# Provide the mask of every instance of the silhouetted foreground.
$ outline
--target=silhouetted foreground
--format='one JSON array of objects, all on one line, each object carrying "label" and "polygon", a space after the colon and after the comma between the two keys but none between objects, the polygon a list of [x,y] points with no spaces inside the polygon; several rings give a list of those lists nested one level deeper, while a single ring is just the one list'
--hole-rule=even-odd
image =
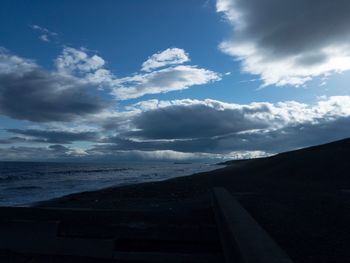
[{"label": "silhouetted foreground", "polygon": [[[43,207],[114,209],[132,212],[137,211],[137,218],[139,222],[144,221],[149,213],[157,213],[154,217],[158,224],[173,222],[173,226],[183,226],[192,221],[192,225],[212,224],[213,216],[211,205],[210,190],[214,187],[224,187],[230,191],[256,220],[288,254],[296,262],[350,262],[350,138],[341,141],[291,152],[283,153],[272,157],[250,160],[228,162],[228,167],[210,172],[154,183],[148,183],[107,189],[99,191],[75,194],[39,204]],[[184,219],[179,219],[179,215],[185,215]]]},{"label": "silhouetted foreground", "polygon": [[137,211],[130,211],[91,209],[28,208],[14,207],[0,207],[0,259],[4,262],[17,262],[22,261],[39,262],[46,261],[65,262],[69,261],[100,262],[144,262],[203,263],[222,262],[229,263],[233,262],[244,263],[292,263],[291,259],[225,188],[214,188],[212,192],[212,211],[215,215],[215,220],[201,210],[193,210],[189,213],[173,213],[170,219],[169,213],[154,211],[141,212]]}]

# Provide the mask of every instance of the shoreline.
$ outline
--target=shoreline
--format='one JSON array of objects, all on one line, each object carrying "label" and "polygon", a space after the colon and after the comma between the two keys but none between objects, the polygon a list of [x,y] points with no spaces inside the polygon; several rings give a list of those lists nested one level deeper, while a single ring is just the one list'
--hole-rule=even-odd
[{"label": "shoreline", "polygon": [[[116,209],[120,208],[120,205],[116,205],[115,201],[119,201],[132,202],[132,200],[136,201],[138,199],[150,199],[149,195],[143,197],[142,189],[150,187],[154,188],[162,187],[162,185],[175,184],[179,182],[180,184],[187,181],[192,181],[192,178],[196,178],[200,176],[205,175],[225,169],[231,165],[217,164],[213,164],[218,166],[219,168],[213,170],[170,178],[155,181],[121,185],[107,187],[95,190],[74,193],[51,199],[40,201],[28,204],[29,207],[42,207],[83,208],[106,209]],[[162,192],[152,196],[151,199],[167,200],[170,201],[174,199],[182,200],[185,196],[181,195],[181,193],[172,193],[172,191]],[[114,205],[110,204],[110,201],[114,201]],[[113,197],[113,193],[118,195]],[[157,204],[152,206],[157,207]],[[196,194],[196,191],[192,192]]]},{"label": "shoreline", "polygon": [[[200,220],[208,220],[212,214],[211,197],[211,190],[215,187],[225,187],[287,253],[296,262],[349,262],[350,254],[349,248],[350,218],[350,194],[345,190],[350,188],[350,178],[348,174],[350,167],[350,139],[329,144],[295,151],[264,158],[241,161],[216,170],[171,179],[159,182],[144,183],[119,187],[111,187],[103,190],[74,194],[40,203],[34,207],[101,209],[137,212],[144,215],[155,213],[162,218],[163,222],[171,221],[173,216],[186,214],[189,218],[201,215]],[[142,223],[143,215],[138,218]]]},{"label": "shoreline", "polygon": [[[97,174],[97,181],[93,180],[95,176],[92,172],[81,185],[80,181],[82,176],[77,177],[73,176],[70,180],[70,174],[66,181],[71,180],[67,188],[63,188],[67,183],[60,183],[60,177],[58,177],[58,185],[55,186],[55,178],[52,179],[53,185],[50,181],[49,176],[43,176],[43,182],[39,181],[40,177],[33,182],[23,183],[24,187],[18,188],[18,199],[11,196],[8,199],[4,192],[4,199],[2,199],[2,206],[27,207],[35,206],[43,202],[59,199],[74,194],[99,191],[111,188],[116,188],[130,185],[146,183],[147,182],[159,182],[179,177],[191,176],[194,174],[202,172],[210,171],[224,167],[225,165],[202,163],[201,164],[179,165],[165,165],[155,166],[154,164],[148,165],[144,165],[140,168],[139,166],[128,166],[128,170],[132,170],[133,172],[123,172],[107,173],[107,180],[101,180],[101,175]],[[70,169],[75,172],[79,167],[72,166]],[[115,168],[115,165],[109,165],[114,169],[120,170],[120,168]],[[98,171],[103,168],[105,168],[97,166]],[[94,165],[88,165],[92,170]],[[89,172],[89,170],[84,169],[83,172]]]}]

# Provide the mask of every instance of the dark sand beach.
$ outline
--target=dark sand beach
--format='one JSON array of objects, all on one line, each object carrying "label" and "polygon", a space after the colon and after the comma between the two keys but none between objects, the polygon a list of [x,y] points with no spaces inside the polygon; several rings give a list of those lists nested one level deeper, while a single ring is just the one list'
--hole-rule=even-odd
[{"label": "dark sand beach", "polygon": [[97,191],[74,194],[35,205],[41,207],[74,208],[114,209],[129,211],[138,211],[140,215],[138,220],[142,221],[142,210],[146,214],[152,211],[158,215],[159,221],[168,222],[172,220],[180,225],[187,223],[180,220],[176,222],[176,215],[182,215],[185,221],[201,224],[210,224],[213,220],[213,214],[211,208],[211,189],[216,186],[225,187],[261,225],[287,253],[296,262],[350,262],[350,181],[350,139],[348,139],[323,145],[280,154],[266,158],[228,162],[226,167],[217,170],[169,180],[161,182],[148,183],[112,188]]}]

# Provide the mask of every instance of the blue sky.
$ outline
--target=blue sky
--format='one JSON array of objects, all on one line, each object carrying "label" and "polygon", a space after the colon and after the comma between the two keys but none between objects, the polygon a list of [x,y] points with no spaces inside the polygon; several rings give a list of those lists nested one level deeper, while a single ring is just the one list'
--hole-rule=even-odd
[{"label": "blue sky", "polygon": [[[288,8],[269,0],[263,6],[256,0],[227,0],[155,1],[2,1],[0,12],[0,124],[0,150],[4,160],[78,160],[134,158],[139,159],[208,159],[257,157],[347,137],[350,133],[347,128],[349,111],[350,49],[348,43],[350,33],[347,15],[349,4],[345,1],[322,0],[317,5],[311,0],[288,1]],[[149,69],[143,67],[144,63],[151,65]]]}]

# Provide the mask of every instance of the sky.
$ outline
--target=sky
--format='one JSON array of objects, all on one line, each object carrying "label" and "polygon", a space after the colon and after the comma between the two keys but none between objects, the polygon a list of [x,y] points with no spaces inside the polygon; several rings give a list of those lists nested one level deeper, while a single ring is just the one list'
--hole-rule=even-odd
[{"label": "sky", "polygon": [[211,161],[261,157],[350,137],[350,15],[350,2],[346,0],[215,0],[165,1],[161,0],[79,1],[58,0],[46,1],[3,0],[0,9],[0,160],[23,161],[172,161],[176,160]]}]

